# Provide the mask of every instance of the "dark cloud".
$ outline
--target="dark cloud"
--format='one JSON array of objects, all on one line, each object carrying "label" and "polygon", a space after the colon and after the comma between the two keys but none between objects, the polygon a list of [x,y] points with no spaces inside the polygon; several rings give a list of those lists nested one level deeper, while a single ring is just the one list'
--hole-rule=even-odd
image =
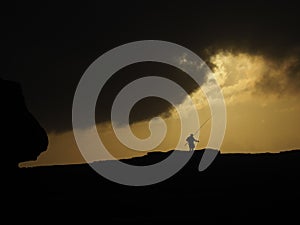
[{"label": "dark cloud", "polygon": [[[295,59],[296,61],[291,65],[287,68],[287,74],[286,72],[287,82],[286,90],[287,88],[290,93],[300,93],[300,57],[299,57]],[[298,56],[300,56],[300,51],[299,54]]]},{"label": "dark cloud", "polygon": [[[128,42],[147,39],[158,39],[177,43],[190,49],[208,62],[211,55],[221,50],[261,55],[277,63],[292,56],[299,60],[299,18],[298,7],[290,1],[279,2],[253,1],[239,3],[227,1],[197,1],[191,2],[181,1],[157,2],[153,1],[149,2],[139,1],[130,3],[117,1],[110,1],[91,4],[82,2],[69,4],[40,3],[39,5],[30,5],[26,2],[1,8],[3,10],[1,22],[4,40],[2,44],[3,50],[1,54],[2,76],[8,79],[19,81],[22,85],[28,107],[41,123],[49,131],[63,131],[71,129],[71,112],[73,96],[78,82],[87,67],[99,56],[112,48]],[[195,87],[194,82],[186,82],[184,73],[173,68],[160,65],[134,65],[118,73],[132,74],[125,80],[114,77],[103,92],[105,99],[102,106],[97,106],[97,121],[105,121],[109,119],[106,107],[110,105],[113,98],[122,85],[146,72],[150,75],[155,72],[161,71],[179,83],[184,83],[187,90],[191,92]],[[140,103],[133,112],[135,120],[142,120],[167,111],[170,105],[165,102],[154,99],[147,99]],[[290,67],[290,72],[285,76],[295,84],[299,84],[299,63]],[[267,76],[261,83],[269,83]],[[183,99],[179,95],[178,102]]]},{"label": "dark cloud", "polygon": [[[96,108],[96,121],[101,122],[109,121],[110,119],[111,108],[113,101],[122,88],[131,82],[139,78],[150,76],[157,76],[169,79],[173,81],[185,89],[188,94],[194,91],[198,88],[198,84],[193,81],[191,77],[179,69],[175,67],[166,64],[155,62],[143,62],[141,63],[137,63],[124,67],[112,76],[104,86],[99,96]],[[164,100],[157,97],[149,97],[139,101],[132,110],[130,117],[131,123],[148,119],[150,119],[155,116],[158,116],[165,112],[168,112],[171,108],[171,104]],[[178,104],[182,102],[186,96],[182,96],[178,92],[177,96],[174,96],[176,100],[175,104]],[[169,115],[165,113],[164,116]],[[155,86],[151,87],[155,89]],[[118,121],[122,123],[123,121]]]},{"label": "dark cloud", "polygon": [[[297,61],[291,65],[288,69],[289,73],[288,72],[288,77],[293,80],[293,79],[300,80],[300,59],[296,58],[298,59],[296,59]],[[299,85],[299,83],[296,84]]]},{"label": "dark cloud", "polygon": [[283,59],[283,61],[273,61],[269,66],[268,70],[263,73],[256,83],[256,89],[258,94],[271,94],[277,96],[277,97],[288,96],[292,94],[300,94],[300,59],[294,56],[291,58]]}]

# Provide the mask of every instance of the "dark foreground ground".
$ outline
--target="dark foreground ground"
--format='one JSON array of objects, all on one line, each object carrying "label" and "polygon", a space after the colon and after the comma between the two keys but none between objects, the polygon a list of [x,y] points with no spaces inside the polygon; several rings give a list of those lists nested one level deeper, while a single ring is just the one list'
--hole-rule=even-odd
[{"label": "dark foreground ground", "polygon": [[[165,181],[154,185],[138,187],[126,186],[111,182],[100,176],[86,164],[78,165],[63,165],[20,169],[17,183],[5,194],[9,207],[5,207],[12,212],[11,220],[20,220],[25,223],[36,222],[42,224],[47,222],[56,223],[68,222],[68,224],[81,221],[85,224],[92,222],[103,224],[158,224],[172,222],[192,224],[193,220],[200,224],[270,224],[274,223],[299,224],[300,196],[300,150],[283,152],[279,154],[219,154],[211,166],[203,172],[198,172],[197,168],[203,152],[199,150],[195,152],[188,164],[176,175]],[[149,155],[126,161],[132,164],[150,164],[163,158],[169,153],[150,153]]]}]

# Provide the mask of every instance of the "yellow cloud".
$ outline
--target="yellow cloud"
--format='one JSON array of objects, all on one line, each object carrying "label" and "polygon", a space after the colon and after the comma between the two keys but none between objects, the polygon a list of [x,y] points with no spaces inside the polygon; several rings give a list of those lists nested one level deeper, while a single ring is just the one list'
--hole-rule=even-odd
[{"label": "yellow cloud", "polygon": [[[214,66],[214,75],[222,90],[227,108],[227,128],[221,152],[225,153],[232,152],[248,152],[252,153],[263,152],[277,152],[281,150],[300,148],[300,117],[299,93],[285,91],[289,86],[294,87],[289,76],[291,69],[298,61],[294,58],[288,58],[278,63],[259,55],[251,55],[244,53],[235,54],[228,52],[221,51],[211,57],[210,61]],[[21,163],[25,166],[79,163],[85,162],[76,144],[72,131],[59,134],[53,133],[49,135],[50,143],[49,149],[40,156],[37,161]],[[116,137],[110,124],[97,124],[100,139],[116,158],[127,158],[144,154],[145,152],[135,151],[124,146]],[[166,136],[154,151],[166,151],[175,148],[180,132],[180,121],[177,112],[173,109],[170,113],[168,118],[164,118],[168,128]],[[202,124],[211,115],[207,100],[201,89],[194,91],[190,96],[199,113],[199,119]],[[150,134],[147,120],[131,125],[132,132],[139,138],[147,138]],[[200,142],[196,148],[204,148],[209,138],[210,130],[210,123],[200,129]],[[186,68],[198,70],[201,66],[189,61],[187,55],[183,55],[178,61],[179,65]],[[194,123],[188,119],[193,106],[185,102],[178,106],[183,113],[186,123]],[[208,79],[204,85],[209,85]],[[97,160],[106,160],[101,157]]]}]

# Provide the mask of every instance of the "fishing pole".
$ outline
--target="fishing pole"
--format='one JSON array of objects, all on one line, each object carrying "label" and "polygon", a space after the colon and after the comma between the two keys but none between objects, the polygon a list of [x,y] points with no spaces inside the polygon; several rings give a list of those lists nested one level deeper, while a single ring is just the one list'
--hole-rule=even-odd
[{"label": "fishing pole", "polygon": [[194,135],[198,133],[201,128],[212,118],[212,114],[199,128],[195,131]]},{"label": "fishing pole", "polygon": [[[195,131],[193,135],[197,134],[202,127],[211,119],[213,115],[211,115],[199,128]],[[187,143],[184,144],[187,145]]]}]

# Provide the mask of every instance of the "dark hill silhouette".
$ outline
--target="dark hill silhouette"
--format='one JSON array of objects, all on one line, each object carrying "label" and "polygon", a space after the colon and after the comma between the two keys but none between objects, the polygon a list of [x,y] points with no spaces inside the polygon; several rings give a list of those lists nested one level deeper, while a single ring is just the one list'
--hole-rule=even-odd
[{"label": "dark hill silhouette", "polygon": [[20,162],[31,160],[35,160],[39,154],[47,149],[48,143],[48,138],[46,132],[30,112],[26,106],[21,86],[16,82],[5,80],[0,78],[0,96],[1,112],[0,116],[1,120],[1,146],[2,162],[2,166],[16,168]]},{"label": "dark hill silhouette", "polygon": [[[126,186],[114,183],[100,176],[87,164],[47,166],[42,167],[24,168],[22,172],[32,179],[27,181],[27,185],[33,187],[32,194],[26,196],[23,202],[30,206],[29,211],[33,208],[46,216],[50,213],[70,221],[76,221],[80,219],[96,222],[107,222],[124,224],[149,224],[167,222],[182,222],[197,221],[206,224],[255,224],[279,222],[289,223],[299,218],[295,213],[298,209],[300,193],[299,175],[300,169],[300,150],[295,150],[278,153],[244,154],[219,154],[211,166],[203,172],[198,172],[198,167],[203,151],[197,149],[187,165],[174,176],[163,182],[154,185],[138,187]],[[159,161],[167,157],[171,152],[153,152],[138,158],[122,160],[126,163],[136,165],[148,165]],[[115,161],[95,162],[96,163],[109,163],[113,167]],[[188,154],[184,150],[179,154]]]},{"label": "dark hill silhouette", "polygon": [[48,137],[46,132],[44,129],[26,106],[21,86],[16,82],[0,79],[0,100],[1,108],[0,112],[1,136],[1,161],[0,166],[2,174],[1,175],[1,185],[2,197],[1,202],[4,209],[2,215],[6,215],[6,209],[8,210],[7,214],[10,215],[14,213],[14,209],[18,207],[24,196],[26,196],[34,190],[33,186],[27,185],[28,181],[36,178],[28,177],[27,174],[23,174],[21,168],[17,165],[21,162],[37,159],[40,153],[46,150],[48,145]]},{"label": "dark hill silhouette", "polygon": [[[2,175],[1,189],[2,193],[2,219],[7,220],[11,223],[27,222],[41,224],[55,222],[76,222],[80,220],[86,223],[90,222],[118,224],[156,224],[173,222],[187,223],[194,220],[201,224],[268,224],[281,222],[286,224],[299,222],[298,211],[300,196],[299,174],[300,170],[300,150],[287,151],[276,154],[269,153],[255,154],[218,154],[214,162],[204,172],[198,172],[198,167],[203,151],[198,149],[187,164],[174,176],[160,183],[148,186],[136,187],[126,186],[111,182],[100,176],[87,164],[50,166],[26,168],[18,168],[17,164],[22,161],[33,160],[42,152],[46,150],[48,143],[47,134],[26,107],[21,88],[16,82],[1,80],[1,126],[2,132],[1,143],[2,159],[1,163]],[[167,152],[151,152],[144,156],[121,161],[134,165],[149,165],[165,159],[172,151]],[[95,162],[96,163],[106,163],[114,167],[114,161]],[[180,154],[191,154],[185,151],[176,151]]]}]

